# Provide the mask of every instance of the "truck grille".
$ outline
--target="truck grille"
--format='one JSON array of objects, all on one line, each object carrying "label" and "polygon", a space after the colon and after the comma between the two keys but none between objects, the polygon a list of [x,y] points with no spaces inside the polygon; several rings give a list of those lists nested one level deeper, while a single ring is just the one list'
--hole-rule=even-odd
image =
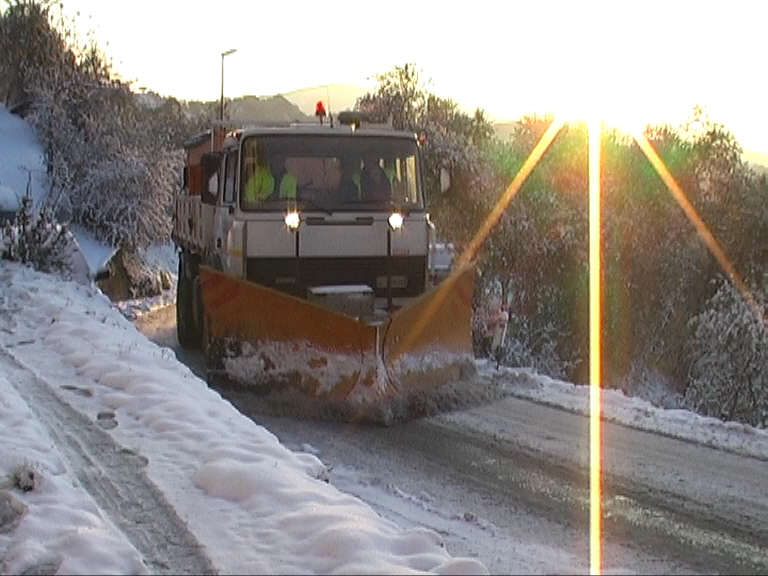
[{"label": "truck grille", "polygon": [[[246,273],[247,279],[265,286],[306,299],[308,288],[313,286],[363,284],[373,289],[376,297],[386,297],[388,272],[386,257],[370,258],[248,258]],[[392,297],[414,297],[424,292],[426,280],[426,258],[421,256],[391,257]]]}]

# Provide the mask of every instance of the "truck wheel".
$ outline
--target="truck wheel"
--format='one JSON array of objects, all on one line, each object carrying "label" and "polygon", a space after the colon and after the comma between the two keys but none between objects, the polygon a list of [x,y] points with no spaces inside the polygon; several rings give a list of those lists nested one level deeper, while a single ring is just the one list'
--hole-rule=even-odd
[{"label": "truck wheel", "polygon": [[183,252],[179,257],[179,265],[177,287],[176,308],[177,334],[180,345],[184,348],[190,348],[198,345],[198,332],[196,329],[193,312],[193,301],[192,280],[188,275],[187,270],[188,262]]},{"label": "truck wheel", "polygon": [[221,339],[212,337],[209,330],[207,317],[204,317],[204,325],[202,337],[201,337],[206,366],[209,376],[218,374],[223,371],[224,365],[223,341]]}]

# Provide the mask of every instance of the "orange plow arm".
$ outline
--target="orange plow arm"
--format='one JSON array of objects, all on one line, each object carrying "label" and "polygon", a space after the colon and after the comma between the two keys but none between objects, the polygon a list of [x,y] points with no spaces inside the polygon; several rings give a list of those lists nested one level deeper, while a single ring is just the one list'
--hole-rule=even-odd
[{"label": "orange plow arm", "polygon": [[342,401],[356,406],[375,405],[416,391],[437,387],[446,381],[459,379],[462,368],[473,364],[471,325],[471,309],[475,270],[471,266],[455,272],[438,286],[381,321],[368,323],[314,303],[200,266],[205,323],[205,338],[209,361],[213,353],[229,378],[250,386],[280,387],[289,386],[311,397]]}]

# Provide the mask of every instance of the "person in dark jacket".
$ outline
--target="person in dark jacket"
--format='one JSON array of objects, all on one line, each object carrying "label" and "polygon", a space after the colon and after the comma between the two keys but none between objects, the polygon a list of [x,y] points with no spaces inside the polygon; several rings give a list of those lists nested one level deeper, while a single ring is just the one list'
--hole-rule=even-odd
[{"label": "person in dark jacket", "polygon": [[391,181],[382,167],[378,156],[372,153],[368,153],[364,158],[363,167],[360,177],[360,186],[362,199],[368,201],[390,201],[392,192]]}]

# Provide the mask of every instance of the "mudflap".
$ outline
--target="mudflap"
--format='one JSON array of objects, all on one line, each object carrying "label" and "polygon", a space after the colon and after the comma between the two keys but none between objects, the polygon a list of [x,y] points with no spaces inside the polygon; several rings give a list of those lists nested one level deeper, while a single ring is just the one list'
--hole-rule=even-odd
[{"label": "mudflap", "polygon": [[221,368],[227,378],[241,385],[268,393],[293,397],[318,411],[330,411],[344,420],[369,421],[390,424],[413,416],[412,398],[421,403],[425,393],[442,385],[471,377],[474,369],[471,328],[471,305],[476,271],[470,266],[456,271],[436,287],[378,323],[368,323],[299,298],[201,266],[200,272],[205,320],[205,344],[210,366]]}]

